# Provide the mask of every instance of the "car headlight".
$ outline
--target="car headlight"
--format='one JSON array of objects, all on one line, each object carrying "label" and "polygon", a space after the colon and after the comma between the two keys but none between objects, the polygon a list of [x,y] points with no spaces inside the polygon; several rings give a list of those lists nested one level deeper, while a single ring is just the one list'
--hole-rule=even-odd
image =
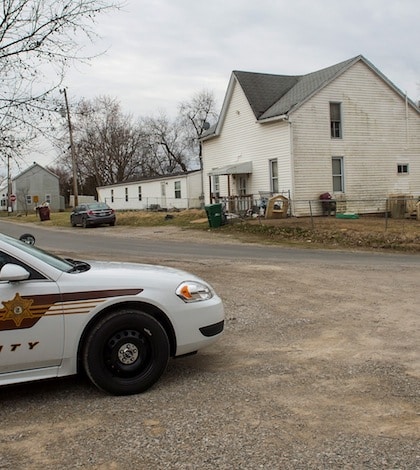
[{"label": "car headlight", "polygon": [[181,283],[176,290],[176,295],[180,297],[183,301],[188,303],[193,302],[201,301],[210,299],[214,296],[211,290],[208,286],[196,281],[186,281]]}]

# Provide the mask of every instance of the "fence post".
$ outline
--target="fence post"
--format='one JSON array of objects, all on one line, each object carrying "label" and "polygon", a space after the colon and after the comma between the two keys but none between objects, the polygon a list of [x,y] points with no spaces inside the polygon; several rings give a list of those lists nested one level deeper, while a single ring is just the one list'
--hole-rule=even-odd
[{"label": "fence post", "polygon": [[310,215],[311,221],[311,226],[313,230],[314,228],[314,224],[312,210],[311,200],[309,200]]}]

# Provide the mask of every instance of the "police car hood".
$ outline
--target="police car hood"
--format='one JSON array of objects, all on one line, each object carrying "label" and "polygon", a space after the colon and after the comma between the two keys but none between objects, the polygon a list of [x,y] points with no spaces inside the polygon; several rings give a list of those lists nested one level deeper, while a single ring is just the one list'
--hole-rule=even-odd
[{"label": "police car hood", "polygon": [[178,284],[187,280],[196,280],[201,282],[205,282],[193,274],[178,269],[166,266],[135,263],[109,262],[95,261],[85,261],[89,264],[90,269],[76,274],[88,282],[101,283],[109,285],[139,285],[139,280],[143,284],[149,284],[158,282],[162,285],[164,283],[170,283]]}]

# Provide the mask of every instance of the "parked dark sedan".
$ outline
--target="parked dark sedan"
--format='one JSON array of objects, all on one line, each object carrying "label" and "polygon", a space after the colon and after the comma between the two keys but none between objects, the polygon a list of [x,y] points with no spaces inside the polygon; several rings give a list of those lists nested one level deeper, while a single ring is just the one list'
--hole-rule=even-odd
[{"label": "parked dark sedan", "polygon": [[70,222],[73,227],[80,225],[85,228],[90,226],[107,225],[114,226],[116,222],[116,216],[114,210],[105,203],[99,202],[93,202],[79,205],[74,209],[70,216]]}]

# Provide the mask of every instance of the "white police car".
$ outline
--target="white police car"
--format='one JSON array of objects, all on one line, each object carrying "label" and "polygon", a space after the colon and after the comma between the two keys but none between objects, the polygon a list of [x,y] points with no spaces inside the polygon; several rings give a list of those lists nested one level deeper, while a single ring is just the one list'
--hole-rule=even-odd
[{"label": "white police car", "polygon": [[102,262],[84,262],[59,258],[22,241],[0,234],[0,385],[12,384],[42,379],[72,375],[84,370],[95,385],[106,392],[117,395],[140,393],[154,384],[164,372],[169,358],[192,353],[212,343],[220,337],[224,324],[224,314],[222,301],[207,283],[192,274],[169,267],[128,263]]}]

